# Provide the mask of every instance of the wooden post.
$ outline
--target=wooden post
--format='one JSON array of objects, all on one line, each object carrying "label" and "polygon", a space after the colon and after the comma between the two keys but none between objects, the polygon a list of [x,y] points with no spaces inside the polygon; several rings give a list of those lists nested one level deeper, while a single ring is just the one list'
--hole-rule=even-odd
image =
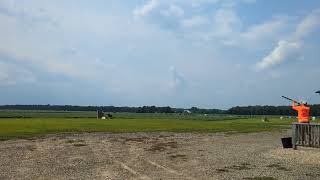
[{"label": "wooden post", "polygon": [[297,148],[296,143],[297,131],[297,127],[295,123],[293,123],[292,126],[292,141],[293,149],[296,150]]}]

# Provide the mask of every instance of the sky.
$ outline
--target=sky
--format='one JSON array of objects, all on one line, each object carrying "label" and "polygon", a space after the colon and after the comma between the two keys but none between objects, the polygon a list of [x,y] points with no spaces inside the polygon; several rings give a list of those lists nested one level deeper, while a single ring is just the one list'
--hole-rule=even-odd
[{"label": "sky", "polygon": [[320,0],[270,0],[266,1],[258,0],[98,0],[0,0],[0,104],[45,104],[139,106],[148,105],[182,107],[187,108],[194,106],[205,108],[217,108],[226,109],[234,106],[255,105],[289,105],[290,103],[279,96],[284,95],[311,103],[320,103],[320,96],[316,96],[315,91],[320,90]]}]

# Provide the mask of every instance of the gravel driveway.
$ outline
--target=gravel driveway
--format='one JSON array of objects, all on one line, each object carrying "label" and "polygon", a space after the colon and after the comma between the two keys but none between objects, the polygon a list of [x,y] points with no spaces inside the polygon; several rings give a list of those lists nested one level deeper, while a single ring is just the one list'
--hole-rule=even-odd
[{"label": "gravel driveway", "polygon": [[0,142],[0,179],[120,179],[221,179],[266,179],[320,179],[320,149],[298,148],[298,150],[282,149],[280,139],[291,134],[284,130],[283,132],[270,132],[243,134],[237,133],[124,133],[119,134],[105,133],[91,133],[68,135],[54,135],[28,140],[12,140]]}]

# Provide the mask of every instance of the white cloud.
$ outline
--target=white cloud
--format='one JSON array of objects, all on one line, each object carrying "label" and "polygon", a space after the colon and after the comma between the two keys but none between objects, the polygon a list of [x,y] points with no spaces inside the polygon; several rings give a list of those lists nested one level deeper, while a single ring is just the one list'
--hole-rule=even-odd
[{"label": "white cloud", "polygon": [[314,11],[308,15],[297,25],[296,30],[289,38],[290,40],[284,41],[286,40],[279,41],[278,45],[274,49],[269,55],[264,58],[259,62],[258,62],[256,66],[257,70],[262,70],[270,68],[285,62],[290,59],[295,59],[299,58],[299,51],[301,48],[301,42],[302,44],[304,38],[317,28],[318,28],[320,24],[319,19],[320,19],[320,15],[319,10],[315,10],[317,11]]},{"label": "white cloud", "polygon": [[315,10],[301,21],[298,25],[296,31],[293,38],[298,40],[303,38],[309,34],[314,30],[320,26],[320,10]]},{"label": "white cloud", "polygon": [[180,23],[183,28],[185,28],[185,37],[189,37],[198,41],[201,40],[204,42],[213,42],[217,45],[229,46],[233,48],[249,49],[260,50],[267,47],[272,43],[276,42],[286,34],[288,30],[288,26],[291,26],[291,19],[285,16],[279,16],[267,21],[260,23],[252,25],[245,25],[241,18],[238,14],[235,8],[218,8],[214,13],[212,19],[205,15],[199,16],[194,16],[188,19],[183,19]]},{"label": "white cloud", "polygon": [[254,46],[261,44],[261,42],[277,39],[288,24],[288,22],[287,18],[278,18],[273,20],[269,21],[249,27],[246,31],[241,33],[239,37],[240,37],[241,41],[241,45],[243,45],[243,42],[246,42],[246,44],[251,44]]},{"label": "white cloud", "polygon": [[[236,12],[233,8],[220,8],[214,12],[213,18],[209,18],[206,16],[195,16],[190,19],[186,19],[181,21],[182,27],[187,28],[195,28],[190,31],[186,31],[186,36],[198,41],[200,40],[204,42],[208,42],[212,41],[217,45],[235,45],[239,39],[239,35],[243,26],[243,24],[240,18]],[[189,29],[184,29],[187,30]]]},{"label": "white cloud", "polygon": [[192,7],[198,7],[204,4],[215,4],[221,1],[222,0],[188,0],[190,1],[183,0],[184,2],[188,2],[190,3]]},{"label": "white cloud", "polygon": [[232,8],[233,7],[238,4],[243,3],[252,3],[256,1],[257,0],[230,0],[226,2],[225,2],[221,0],[147,0],[143,5],[139,6],[134,9],[133,14],[137,17],[145,16],[156,9],[157,8],[161,14],[168,16],[173,15],[171,16],[181,17],[187,13],[192,12],[198,8],[207,6],[212,5],[218,5],[225,8],[229,6],[222,5],[225,4],[233,4]]},{"label": "white cloud", "polygon": [[[40,76],[44,72],[48,75],[60,75],[73,78],[90,78],[96,74],[95,64],[90,62],[87,57],[81,56],[83,57],[71,53],[67,54],[63,54],[63,49],[68,49],[68,44],[76,33],[67,26],[62,26],[56,31],[49,31],[50,26],[46,21],[42,21],[43,18],[48,19],[54,18],[55,14],[59,14],[63,10],[59,11],[55,11],[55,9],[49,9],[53,6],[42,6],[36,3],[32,3],[36,1],[28,1],[29,3],[21,5],[20,2],[11,0],[9,5],[4,3],[5,1],[1,1],[0,7],[6,9],[5,13],[0,11],[0,38],[2,42],[0,45],[0,55],[8,59],[12,62],[14,62],[23,66],[32,67],[36,74]],[[7,71],[6,81],[12,82],[25,81],[31,82],[32,78],[26,78],[32,76],[22,76],[18,78],[12,73],[18,68],[6,65],[9,67]],[[72,14],[59,21],[62,25],[67,24],[78,24],[72,20]],[[89,32],[82,28],[78,28],[77,33],[82,30],[82,34],[88,35],[83,32]],[[34,11],[27,11],[29,6],[35,9]],[[70,48],[74,53],[77,49],[75,48]],[[86,19],[82,19],[82,23],[86,23]],[[104,33],[94,33],[94,35],[98,35]],[[93,26],[87,26],[90,30]],[[69,38],[65,39],[64,40],[64,35]],[[44,11],[43,9],[47,9],[49,11]],[[4,79],[4,75],[2,75],[2,80]],[[42,14],[37,12],[38,9]],[[95,37],[91,36],[91,40]],[[0,63],[3,63],[1,58]],[[27,75],[29,73],[23,73]]]},{"label": "white cloud", "polygon": [[13,85],[19,83],[32,83],[36,82],[36,78],[33,73],[25,68],[15,64],[6,62],[1,62],[0,60],[0,86],[7,85]]},{"label": "white cloud", "polygon": [[[242,21],[234,9],[230,8],[219,8],[215,13],[212,20],[209,19],[209,23],[207,25],[204,30],[199,32],[200,38],[206,41],[218,40],[221,44],[234,44],[235,39],[237,41],[242,28],[243,28],[243,24]],[[200,18],[195,20],[196,23],[204,23],[206,19],[202,19]],[[188,20],[186,25],[192,25],[193,21],[188,22]],[[197,33],[192,32],[196,35]]]},{"label": "white cloud", "polygon": [[139,7],[134,10],[134,15],[137,16],[144,16],[146,15],[158,6],[158,0],[151,0],[149,1],[145,4],[143,6]]},{"label": "white cloud", "polygon": [[194,16],[189,19],[185,19],[181,21],[182,26],[187,28],[191,28],[207,24],[209,23],[209,21],[206,17],[202,16]]},{"label": "white cloud", "polygon": [[[34,34],[25,31],[25,24],[19,20],[21,19],[8,16],[4,16],[0,14],[1,26],[6,28],[0,30],[0,36],[3,42],[6,42],[0,44],[0,54],[8,57],[20,63],[25,63],[44,70],[47,70],[48,72],[62,74],[73,76],[81,75],[82,73],[76,70],[76,66],[73,65],[73,63],[64,58],[62,59],[57,56],[57,50],[55,46],[48,44],[44,45],[38,38],[33,36]],[[29,26],[33,24],[28,23]]]},{"label": "white cloud", "polygon": [[185,12],[184,11],[182,8],[176,5],[172,4],[172,6],[171,4],[167,10],[163,10],[161,13],[166,16],[172,16],[176,17],[180,18],[178,17],[183,17]]},{"label": "white cloud", "polygon": [[[9,15],[0,11],[0,38],[2,43],[0,43],[0,55],[4,56],[6,61],[11,61],[22,66],[30,67],[34,73],[33,76],[40,80],[43,75],[50,78],[59,78],[63,81],[71,81],[82,80],[86,82],[90,82],[104,80],[104,87],[111,88],[122,87],[123,91],[128,91],[129,82],[138,89],[142,87],[141,83],[147,83],[140,80],[144,77],[132,77],[137,75],[140,67],[131,67],[128,59],[142,59],[141,61],[148,56],[148,51],[155,53],[163,52],[174,49],[170,47],[176,47],[174,36],[166,33],[154,26],[150,26],[140,21],[133,21],[130,15],[117,14],[116,12],[98,12],[89,8],[85,12],[80,8],[66,5],[56,4],[52,1],[50,5],[40,5],[35,1],[23,1],[28,2],[25,8],[32,7],[36,9],[43,9],[46,18],[55,19],[58,25],[54,31],[48,31],[48,24],[42,21],[34,20],[35,16],[33,12],[25,11],[19,1],[12,0],[13,6],[7,6],[7,11],[15,12]],[[1,77],[2,81],[21,82],[26,81],[21,78],[16,78],[9,73],[2,72]],[[130,45],[134,47],[134,53],[128,53],[127,46]],[[118,76],[118,78],[106,78],[104,77]],[[9,70],[13,72],[14,68],[10,68]],[[40,20],[43,16],[37,16]],[[157,58],[147,58],[153,60]],[[0,63],[4,61],[0,58]],[[26,16],[20,16],[21,13]],[[140,84],[135,81],[136,79]]]},{"label": "white cloud", "polygon": [[[135,9],[134,12],[135,16],[145,16],[147,15],[156,8],[158,9],[154,13],[157,15],[161,14],[168,17],[177,17],[177,19],[162,19],[155,15],[152,19],[152,23],[159,23],[160,26],[167,28],[172,28],[171,30],[175,31],[178,28],[193,28],[200,27],[196,29],[198,30],[192,29],[191,31],[187,29],[182,29],[186,31],[183,37],[188,37],[201,39],[206,41],[209,40],[218,40],[223,44],[231,45],[235,45],[239,38],[244,27],[241,19],[238,15],[236,11],[236,5],[242,3],[252,3],[256,0],[246,0],[236,1],[232,0],[228,1],[234,4],[234,6],[230,7],[223,6],[226,2],[219,0],[178,0],[172,1],[168,0],[158,1],[151,0],[141,7]],[[207,6],[215,4],[216,10],[213,11],[213,17],[203,10],[201,9]],[[175,23],[179,24],[176,27]],[[150,22],[150,18],[148,21]]]},{"label": "white cloud", "polygon": [[214,17],[214,24],[213,24],[215,31],[213,35],[216,36],[227,36],[233,33],[233,32],[237,32],[241,30],[242,26],[242,21],[233,9],[218,9]]},{"label": "white cloud", "polygon": [[35,0],[26,1],[20,0],[22,1],[12,0],[4,0],[0,1],[0,9],[1,9],[3,13],[7,14],[9,16],[23,18],[23,19],[31,22],[35,22],[36,21],[46,25],[47,26],[53,26],[57,25],[55,20],[60,17],[56,14],[50,12],[50,4],[46,1],[33,1]]},{"label": "white cloud", "polygon": [[172,78],[172,82],[171,80],[170,86],[175,90],[181,92],[181,90],[185,89],[186,87],[186,81],[183,75],[178,72],[175,66],[171,66],[169,69],[169,73],[170,71]]},{"label": "white cloud", "polygon": [[288,60],[297,58],[297,55],[301,47],[300,43],[296,42],[279,41],[279,42],[276,48],[267,56],[260,62],[257,65],[257,70],[263,70],[280,64]]},{"label": "white cloud", "polygon": [[227,8],[234,8],[240,4],[243,3],[247,4],[251,4],[256,3],[256,0],[231,0],[227,1],[221,1],[221,3],[222,7]]}]

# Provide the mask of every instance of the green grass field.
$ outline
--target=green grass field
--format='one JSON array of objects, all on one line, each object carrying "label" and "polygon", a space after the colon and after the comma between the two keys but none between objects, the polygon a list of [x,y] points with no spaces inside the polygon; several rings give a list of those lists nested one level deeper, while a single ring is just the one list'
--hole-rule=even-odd
[{"label": "green grass field", "polygon": [[19,111],[0,111],[0,139],[3,140],[15,138],[24,138],[41,135],[63,133],[88,132],[152,132],[156,131],[179,132],[228,132],[232,131],[239,132],[250,132],[269,131],[290,128],[290,125],[294,119],[284,119],[280,120],[279,117],[269,117],[270,122],[262,122],[260,117],[231,116],[213,115],[202,115],[156,114],[114,113],[114,119],[104,120],[98,120],[94,118],[95,114],[94,112],[53,112]]}]

